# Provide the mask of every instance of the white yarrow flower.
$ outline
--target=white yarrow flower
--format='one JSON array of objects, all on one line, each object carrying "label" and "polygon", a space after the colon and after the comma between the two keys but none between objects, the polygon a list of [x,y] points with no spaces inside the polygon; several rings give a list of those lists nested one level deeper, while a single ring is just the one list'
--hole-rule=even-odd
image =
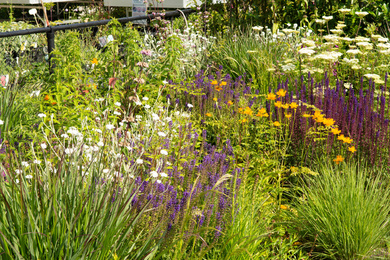
[{"label": "white yarrow flower", "polygon": [[121,106],[121,103],[119,102],[114,103],[115,106]]},{"label": "white yarrow flower", "polygon": [[168,177],[168,175],[166,173],[162,172],[160,174],[161,177]]},{"label": "white yarrow flower", "polygon": [[41,145],[40,145],[42,149],[46,149],[47,147],[46,143],[41,143]]},{"label": "white yarrow flower", "polygon": [[168,152],[166,150],[162,149],[160,152],[160,154],[164,155],[168,155]]},{"label": "white yarrow flower", "polygon": [[31,175],[26,175],[25,178],[28,179],[32,179],[34,177]]},{"label": "white yarrow flower", "polygon": [[38,117],[42,118],[46,117],[46,114],[42,113],[40,113],[39,112]]},{"label": "white yarrow flower", "polygon": [[152,177],[157,178],[158,177],[158,173],[155,171],[151,171],[150,173]]},{"label": "white yarrow flower", "polygon": [[158,132],[158,135],[161,137],[166,137],[166,133],[162,132]]},{"label": "white yarrow flower", "polygon": [[107,124],[106,127],[107,130],[111,130],[115,128],[115,126],[111,124]]},{"label": "white yarrow flower", "polygon": [[0,125],[3,125],[4,123],[4,121],[2,120],[0,120]]},{"label": "white yarrow flower", "polygon": [[21,165],[25,167],[28,167],[29,166],[28,162],[22,161]]},{"label": "white yarrow flower", "polygon": [[143,164],[143,159],[137,159],[136,162],[138,164]]}]

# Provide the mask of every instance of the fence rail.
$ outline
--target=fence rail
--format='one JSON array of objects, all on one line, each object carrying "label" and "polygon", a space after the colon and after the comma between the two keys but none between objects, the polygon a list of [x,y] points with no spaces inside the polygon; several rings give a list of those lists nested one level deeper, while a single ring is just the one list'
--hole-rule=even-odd
[{"label": "fence rail", "polygon": [[[113,19],[105,19],[107,20],[94,21],[82,23],[62,25],[52,26],[40,28],[29,29],[6,32],[0,32],[0,38],[12,37],[16,36],[42,33],[46,33],[47,40],[47,44],[49,56],[49,66],[51,74],[53,69],[55,65],[52,61],[52,52],[55,46],[55,32],[64,30],[84,28],[100,26],[108,24]],[[121,23],[125,23],[133,21],[142,20],[151,20],[157,17],[167,17],[165,18],[177,17],[183,14],[189,14],[195,11],[191,9],[185,9],[183,10],[171,11],[164,14],[152,14],[144,16],[128,17],[124,17],[116,19]]]}]

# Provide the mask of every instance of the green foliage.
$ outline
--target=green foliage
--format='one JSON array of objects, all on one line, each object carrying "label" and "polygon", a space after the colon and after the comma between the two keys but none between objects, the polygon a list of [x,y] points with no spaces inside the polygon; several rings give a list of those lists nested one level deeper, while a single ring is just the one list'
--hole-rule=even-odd
[{"label": "green foliage", "polygon": [[371,256],[375,250],[383,246],[384,239],[390,232],[389,221],[390,206],[388,202],[390,195],[387,179],[384,179],[383,175],[370,176],[370,171],[363,166],[342,164],[335,167],[325,163],[320,166],[318,176],[308,179],[302,188],[302,196],[296,199],[295,207],[296,213],[292,215],[293,221],[303,237],[305,245],[314,255],[338,259],[364,259]]},{"label": "green foliage", "polygon": [[[121,189],[116,182],[104,183],[101,179],[101,169],[92,165],[88,169],[92,175],[87,177],[82,174],[82,158],[74,156],[67,162],[64,155],[59,162],[52,165],[47,161],[43,167],[37,164],[31,165],[27,176],[27,170],[24,165],[22,170],[14,168],[21,163],[12,160],[12,168],[2,169],[6,174],[6,182],[3,177],[0,182],[1,203],[0,207],[3,213],[0,219],[0,233],[2,259],[108,259],[114,254],[122,258],[132,256],[128,259],[140,259],[149,255],[155,250],[156,242],[154,236],[161,226],[157,224],[147,232],[138,229],[137,226],[146,206],[139,211],[131,206],[132,198],[137,194],[137,190],[133,191],[134,181],[127,177],[123,184],[126,189]],[[97,161],[102,160],[100,155]]]},{"label": "green foliage", "polygon": [[267,37],[261,37],[257,34],[248,32],[249,33],[225,34],[218,39],[219,43],[211,50],[210,60],[211,59],[215,65],[222,65],[225,72],[229,74],[234,78],[246,74],[253,80],[253,87],[260,90],[260,94],[265,94],[268,92],[268,88],[277,84],[277,79],[269,69],[273,69],[273,64],[278,64],[284,57],[285,53],[291,51],[290,45],[288,42],[272,40],[272,35],[268,35]]},{"label": "green foliage", "polygon": [[[248,29],[254,25],[259,25],[272,27],[274,25],[278,26],[289,23],[296,23],[302,25],[309,25],[311,20],[331,15],[337,20],[343,20],[343,16],[337,11],[342,8],[350,8],[356,11],[366,11],[370,13],[368,23],[374,23],[378,25],[379,30],[388,33],[389,22],[389,4],[382,0],[366,0],[356,1],[342,0],[338,1],[322,0],[313,1],[303,0],[298,0],[294,1],[288,0],[253,0],[241,1],[229,0],[224,4],[211,4],[211,1],[206,1],[208,9],[217,19],[211,19],[209,27],[214,31],[220,30],[227,25],[231,28],[235,28]],[[352,28],[356,29],[359,24],[359,19],[352,17],[346,20],[347,25]],[[218,11],[218,15],[214,14]]]}]

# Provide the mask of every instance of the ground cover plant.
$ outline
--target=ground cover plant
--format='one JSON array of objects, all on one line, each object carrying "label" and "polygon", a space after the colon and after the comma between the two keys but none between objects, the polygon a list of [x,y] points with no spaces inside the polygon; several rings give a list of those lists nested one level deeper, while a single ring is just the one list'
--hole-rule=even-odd
[{"label": "ground cover plant", "polygon": [[[213,5],[207,1],[192,14],[172,21],[158,18],[151,21],[152,32],[131,24],[121,25],[116,19],[96,30],[63,31],[57,34],[53,61],[56,66],[49,70],[41,38],[20,38],[16,41],[4,40],[0,94],[0,209],[0,259],[385,259],[389,258],[389,139],[388,32],[384,24],[377,24],[379,18],[389,13],[373,14],[373,7],[387,8],[387,4],[377,1],[339,4],[326,11],[322,1],[316,1],[318,12],[312,13],[313,3],[296,2],[281,10],[284,1],[260,5],[255,1]],[[29,28],[36,25],[5,23],[2,27],[16,26]],[[295,13],[297,5],[304,9]]]}]

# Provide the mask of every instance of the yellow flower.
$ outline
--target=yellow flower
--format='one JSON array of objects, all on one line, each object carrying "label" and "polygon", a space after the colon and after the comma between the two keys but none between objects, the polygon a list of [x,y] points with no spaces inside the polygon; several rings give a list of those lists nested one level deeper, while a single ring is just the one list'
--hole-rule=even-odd
[{"label": "yellow flower", "polygon": [[279,127],[281,125],[278,121],[274,121],[276,122],[273,122],[273,125],[277,127]]},{"label": "yellow flower", "polygon": [[217,85],[218,84],[217,80],[214,80],[210,83],[213,85]]},{"label": "yellow flower", "polygon": [[276,107],[280,108],[282,105],[281,101],[277,101],[276,103],[275,101],[275,107]]},{"label": "yellow flower", "polygon": [[288,207],[284,205],[280,205],[280,208],[283,210],[287,210],[288,208]]},{"label": "yellow flower", "polygon": [[265,108],[261,108],[256,115],[256,116],[261,117],[268,117],[269,116],[268,113],[267,113]]},{"label": "yellow flower", "polygon": [[332,128],[331,131],[334,135],[337,135],[341,133],[341,132],[342,131],[337,128]]},{"label": "yellow flower", "polygon": [[232,105],[233,105],[233,103],[230,99],[227,103],[229,106]]},{"label": "yellow flower", "polygon": [[302,116],[306,118],[312,117],[311,116],[311,115],[306,113],[305,112]]},{"label": "yellow flower", "polygon": [[322,116],[323,118],[323,116],[320,111],[317,110],[317,112],[316,110],[313,116],[312,115],[313,119],[315,119]]},{"label": "yellow flower", "polygon": [[252,108],[246,107],[243,113],[247,115],[252,116],[253,115],[253,111],[250,109]]},{"label": "yellow flower", "polygon": [[212,117],[212,115],[213,114],[209,113],[204,114],[209,117]]},{"label": "yellow flower", "polygon": [[295,102],[292,102],[290,105],[290,106],[292,109],[296,109],[298,106],[299,105]]},{"label": "yellow flower", "polygon": [[338,164],[344,160],[344,159],[341,155],[337,155],[336,159],[332,160],[335,162],[337,163],[335,164]]},{"label": "yellow flower", "polygon": [[323,121],[323,123],[324,125],[329,127],[333,125],[335,123],[334,119],[330,118],[325,118]]},{"label": "yellow flower", "polygon": [[215,88],[218,92],[223,89],[221,88],[223,87],[218,86],[216,86]]},{"label": "yellow flower", "polygon": [[285,109],[288,109],[289,107],[289,105],[287,104],[282,104],[282,106],[281,107]]},{"label": "yellow flower", "polygon": [[238,111],[241,115],[243,112],[243,108],[238,108]]},{"label": "yellow flower", "polygon": [[324,118],[322,114],[321,116],[320,116],[316,118],[316,122],[320,123],[324,121]]},{"label": "yellow flower", "polygon": [[268,94],[266,99],[269,100],[276,100],[276,95],[274,93],[270,93]]},{"label": "yellow flower", "polygon": [[216,97],[212,99],[215,101],[216,103],[218,100]]},{"label": "yellow flower", "polygon": [[284,97],[286,94],[286,90],[282,89],[278,89],[280,90],[276,93],[279,97]]},{"label": "yellow flower", "polygon": [[351,146],[353,147],[349,147],[348,150],[353,153],[357,152],[356,151],[355,146]]},{"label": "yellow flower", "polygon": [[343,140],[344,143],[348,143],[349,144],[353,142],[353,141],[354,140],[349,137],[345,137]]},{"label": "yellow flower", "polygon": [[98,62],[97,58],[93,58],[91,62],[92,64],[96,64],[97,66]]},{"label": "yellow flower", "polygon": [[247,119],[245,118],[241,120],[239,120],[240,123],[244,123],[247,122]]},{"label": "yellow flower", "polygon": [[292,114],[285,114],[285,117],[289,119],[290,117],[291,119]]},{"label": "yellow flower", "polygon": [[340,135],[339,135],[337,139],[340,140],[344,140],[345,136],[342,134]]},{"label": "yellow flower", "polygon": [[226,86],[228,84],[224,81],[223,80],[220,84],[220,86]]}]

